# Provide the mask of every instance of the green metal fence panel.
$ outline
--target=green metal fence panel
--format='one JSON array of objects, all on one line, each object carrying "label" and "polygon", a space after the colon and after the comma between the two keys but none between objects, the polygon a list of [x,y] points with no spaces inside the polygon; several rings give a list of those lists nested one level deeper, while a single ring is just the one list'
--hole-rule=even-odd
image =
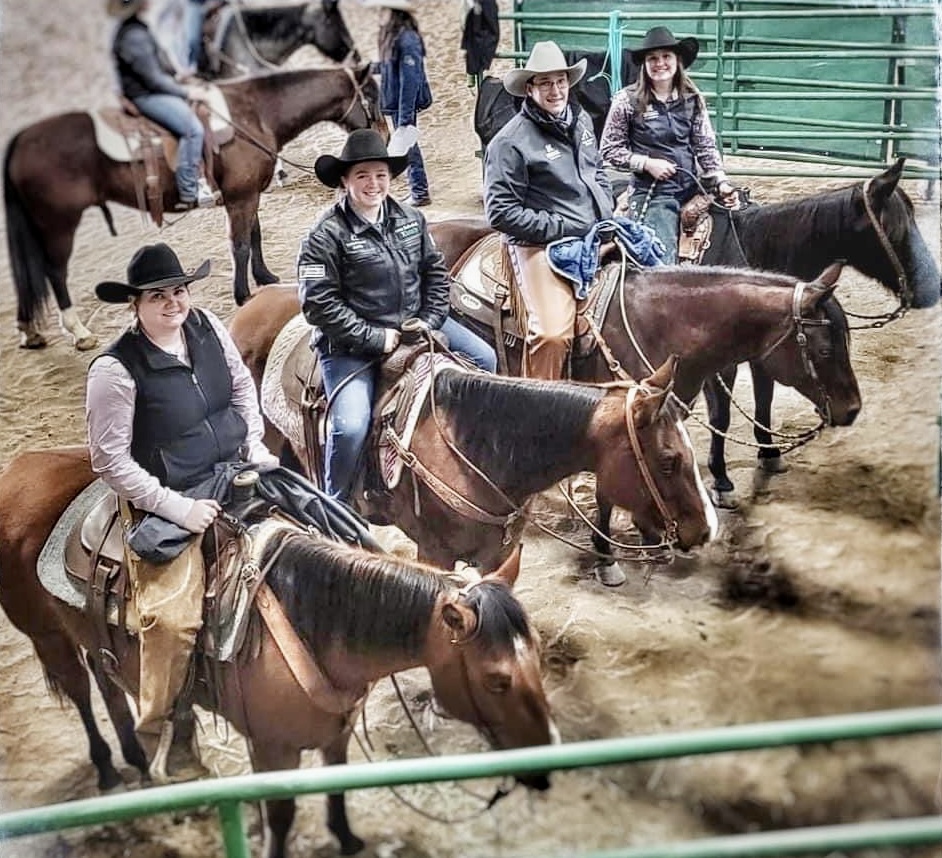
[{"label": "green metal fence panel", "polygon": [[[249,853],[239,803],[315,793],[584,768],[695,755],[753,750],[819,742],[942,731],[942,705],[864,713],[857,713],[575,743],[507,751],[324,767],[207,780],[0,814],[0,839],[131,819],[138,817],[208,806],[218,808],[227,858],[248,858]],[[712,856],[799,854],[826,840],[834,848],[859,848],[881,844],[942,843],[942,817],[880,823],[864,837],[857,826],[836,826],[828,833],[815,829],[752,835],[699,841],[698,851],[690,851],[686,843],[607,853],[635,858],[662,856],[705,858]],[[751,851],[728,845],[728,841],[751,843]],[[760,836],[761,843],[748,840]]]},{"label": "green metal fence panel", "polygon": [[[660,3],[605,0],[516,0],[514,8],[515,58],[525,57],[536,40],[555,39],[565,50],[606,51],[615,56],[639,42],[649,27],[665,24],[679,37],[696,36],[702,49],[691,74],[708,100],[721,145],[728,154],[756,155],[859,166],[883,165],[901,154],[937,169],[940,145],[939,100],[939,4],[934,0],[910,0],[894,3],[860,0],[852,5],[830,0],[664,0]],[[618,63],[610,64],[613,88],[620,86]]]}]

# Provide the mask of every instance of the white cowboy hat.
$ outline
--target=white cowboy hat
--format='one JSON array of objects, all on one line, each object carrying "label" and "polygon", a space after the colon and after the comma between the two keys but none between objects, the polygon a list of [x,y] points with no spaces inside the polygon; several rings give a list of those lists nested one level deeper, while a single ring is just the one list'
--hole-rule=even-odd
[{"label": "white cowboy hat", "polygon": [[587,59],[583,58],[574,65],[568,66],[563,52],[554,41],[542,41],[534,44],[524,68],[510,70],[503,77],[504,88],[515,97],[526,97],[526,86],[530,79],[538,74],[566,71],[571,86],[581,80],[587,69]]},{"label": "white cowboy hat", "polygon": [[415,14],[417,10],[413,0],[363,0],[363,7],[379,7],[405,11],[411,14]]},{"label": "white cowboy hat", "polygon": [[143,5],[143,0],[107,0],[106,7],[106,12],[109,16],[123,20],[128,18],[137,13]]}]

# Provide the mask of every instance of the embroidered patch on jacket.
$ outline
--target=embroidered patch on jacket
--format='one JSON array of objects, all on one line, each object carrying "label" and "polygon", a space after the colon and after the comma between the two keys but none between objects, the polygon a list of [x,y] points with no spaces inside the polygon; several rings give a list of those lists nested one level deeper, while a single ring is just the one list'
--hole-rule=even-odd
[{"label": "embroidered patch on jacket", "polygon": [[326,268],[324,264],[308,264],[299,267],[299,279],[321,279],[325,277],[326,273]]},{"label": "embroidered patch on jacket", "polygon": [[557,148],[548,142],[545,146],[545,154],[548,160],[552,161],[557,159],[561,157],[561,153]]},{"label": "embroidered patch on jacket", "polygon": [[582,132],[581,139],[581,144],[594,144],[595,140],[593,132],[589,128],[584,128]]}]

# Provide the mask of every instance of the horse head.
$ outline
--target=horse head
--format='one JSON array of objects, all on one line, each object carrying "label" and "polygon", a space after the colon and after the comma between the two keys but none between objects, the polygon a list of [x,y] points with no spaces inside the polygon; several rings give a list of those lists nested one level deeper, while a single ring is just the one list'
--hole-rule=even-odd
[{"label": "horse head", "polygon": [[[496,750],[558,743],[558,732],[551,718],[541,679],[539,638],[510,588],[519,573],[520,551],[519,545],[499,569],[459,589],[450,588],[440,596],[440,638],[431,645],[437,652],[426,661],[438,704],[450,715],[476,727]],[[518,775],[519,782],[530,788],[545,790],[550,783],[544,774]]]},{"label": "horse head", "polygon": [[[617,420],[612,421],[612,437],[605,441],[607,459],[597,468],[597,491],[600,497],[632,510],[632,518],[647,543],[664,538],[685,550],[704,544],[715,536],[718,524],[716,515],[700,476],[692,443],[671,395],[678,362],[676,355],[671,355],[653,374],[628,390],[613,391],[611,408],[618,409]],[[625,474],[639,472],[639,478],[625,479]]]},{"label": "horse head", "polygon": [[861,408],[860,392],[850,358],[850,335],[847,319],[839,303],[833,296],[842,265],[833,263],[811,283],[796,281],[793,288],[791,318],[786,331],[762,358],[763,367],[779,382],[793,387],[815,404],[817,411],[828,425],[852,425]]},{"label": "horse head", "polygon": [[378,84],[368,63],[348,70],[353,89],[353,99],[347,111],[339,121],[348,132],[364,128],[371,128],[381,134],[388,143],[389,135],[388,126],[380,110],[380,93]]},{"label": "horse head", "polygon": [[876,279],[916,309],[931,307],[938,303],[940,295],[940,271],[919,230],[910,198],[898,185],[906,158],[899,158],[894,165],[861,185],[855,186],[853,194],[854,222],[851,240],[848,244],[848,260],[863,273]]},{"label": "horse head", "polygon": [[338,0],[314,0],[305,4],[301,19],[302,37],[303,42],[315,46],[330,59],[346,65],[359,65],[361,58],[353,39],[338,8]]}]

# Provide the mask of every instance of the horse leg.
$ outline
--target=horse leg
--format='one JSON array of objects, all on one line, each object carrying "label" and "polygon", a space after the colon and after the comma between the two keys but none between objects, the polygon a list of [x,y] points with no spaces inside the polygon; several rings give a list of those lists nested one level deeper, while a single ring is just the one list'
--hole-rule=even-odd
[{"label": "horse leg", "polygon": [[598,511],[597,529],[592,536],[593,544],[597,552],[601,555],[596,561],[593,568],[595,576],[603,585],[613,587],[622,585],[626,581],[627,577],[620,563],[615,560],[612,549],[611,540],[611,519],[614,505],[596,491],[596,500]]},{"label": "horse leg", "polygon": [[[340,844],[341,854],[346,855],[352,855],[363,849],[365,845],[364,841],[352,833],[347,817],[344,792],[327,794],[327,822],[329,830],[334,834]],[[345,731],[321,750],[325,765],[346,764],[350,731]]]},{"label": "horse leg", "polygon": [[91,686],[86,668],[79,658],[74,644],[65,634],[56,633],[33,637],[36,652],[44,667],[48,684],[57,695],[65,694],[77,708],[88,738],[90,758],[98,773],[98,789],[105,793],[123,785],[123,781],[113,765],[111,749],[99,731],[91,705]]},{"label": "horse leg", "polygon": [[47,275],[59,309],[60,327],[71,336],[73,345],[79,352],[97,348],[98,339],[80,320],[76,311],[72,304],[67,285],[68,262],[73,249],[75,232],[80,219],[76,218],[68,223],[61,223],[56,238],[49,242]]},{"label": "horse leg", "polygon": [[726,390],[732,390],[738,368],[734,364],[718,374],[723,382],[723,386],[712,376],[707,379],[704,385],[704,394],[707,406],[711,431],[710,447],[708,466],[714,481],[710,496],[716,508],[735,509],[738,505],[734,495],[734,485],[727,474],[725,454],[725,437],[730,425],[730,397]]},{"label": "horse leg", "polygon": [[239,204],[226,204],[230,227],[230,243],[234,273],[233,294],[236,305],[241,306],[252,297],[248,282],[248,269],[251,252],[253,223],[257,220],[258,193],[256,193],[248,199],[240,199]]},{"label": "horse leg", "polygon": [[[296,802],[294,798],[269,800],[264,802],[264,833],[262,853],[263,858],[285,858],[287,837],[296,813]],[[253,770],[257,772],[264,771],[279,771],[299,768],[301,759],[300,749],[279,743],[257,742],[250,745]]]},{"label": "horse leg", "polygon": [[268,285],[279,282],[279,278],[268,269],[264,261],[262,247],[260,222],[256,211],[252,224],[250,240],[250,255],[252,275],[257,285]]},{"label": "horse leg", "polygon": [[125,762],[139,770],[142,780],[148,776],[148,762],[134,730],[134,720],[129,707],[125,693],[114,683],[109,680],[98,667],[95,660],[90,653],[86,655],[87,663],[94,677],[109,714],[120,744]]},{"label": "horse leg", "polygon": [[770,474],[783,473],[789,469],[782,457],[780,449],[772,444],[773,438],[768,430],[771,426],[771,415],[774,392],[774,381],[758,363],[750,363],[753,382],[756,424],[754,428],[755,439],[761,446],[758,452],[758,467],[763,471]]}]

